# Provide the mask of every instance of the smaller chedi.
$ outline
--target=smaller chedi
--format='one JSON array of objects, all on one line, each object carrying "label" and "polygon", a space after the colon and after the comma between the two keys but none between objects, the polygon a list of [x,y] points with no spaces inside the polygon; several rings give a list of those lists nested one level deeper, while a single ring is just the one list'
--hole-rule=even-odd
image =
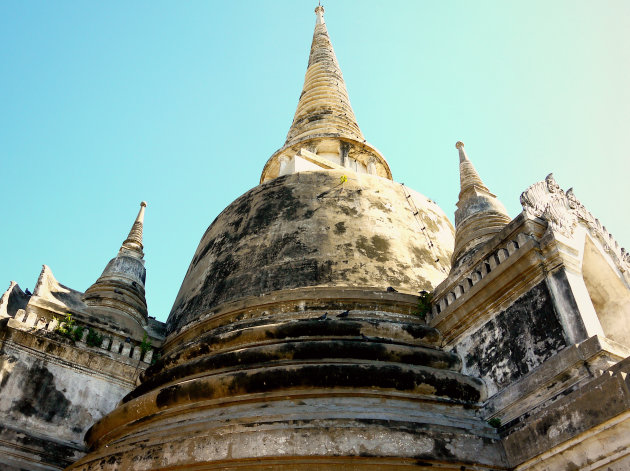
[{"label": "smaller chedi", "polygon": [[149,366],[156,348],[160,346],[164,337],[164,324],[148,316],[145,295],[145,271],[142,238],[146,203],[142,201],[139,213],[117,255],[108,264],[99,279],[83,293],[65,286],[56,280],[50,268],[44,265],[32,294],[12,282],[0,300],[0,470],[39,470],[64,469],[85,453],[84,435],[94,422],[114,408],[121,398],[135,387],[139,374]]},{"label": "smaller chedi", "polygon": [[[317,6],[314,34],[302,93],[284,145],[264,165],[259,185],[237,198],[214,221],[202,237],[165,325],[147,316],[142,238],[144,204],[119,252],[84,294],[59,285],[45,266],[34,294],[25,294],[13,283],[0,300],[0,465],[7,469],[131,470],[204,469],[231,470],[528,470],[628,470],[630,461],[630,256],[578,200],[572,188],[564,192],[551,175],[525,189],[520,198],[524,210],[513,219],[477,173],[462,143],[458,142],[460,185],[454,227],[434,201],[395,181],[385,157],[367,142],[358,126],[326,27],[323,7]],[[61,334],[56,323],[65,318]]]}]

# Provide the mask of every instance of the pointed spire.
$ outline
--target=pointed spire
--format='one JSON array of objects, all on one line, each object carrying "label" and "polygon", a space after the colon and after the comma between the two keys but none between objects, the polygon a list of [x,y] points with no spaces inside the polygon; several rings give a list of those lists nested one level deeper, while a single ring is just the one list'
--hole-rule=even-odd
[{"label": "pointed spire", "polygon": [[472,163],[468,158],[462,141],[457,141],[456,146],[459,152],[460,168],[460,185],[461,191],[460,193],[474,186],[487,192],[489,192],[488,188],[483,183]]},{"label": "pointed spire", "polygon": [[108,263],[100,277],[85,292],[82,299],[93,313],[97,315],[108,316],[114,323],[120,327],[126,322],[120,318],[121,315],[134,321],[141,325],[146,325],[148,315],[145,294],[145,285],[146,273],[142,241],[144,216],[146,204],[143,200],[140,204],[140,209],[127,238],[123,243],[117,255]]},{"label": "pointed spire", "polygon": [[456,229],[454,253],[452,259],[452,266],[455,267],[460,259],[467,253],[481,245],[503,229],[511,219],[502,203],[489,190],[479,176],[472,163],[468,158],[462,142],[458,141],[455,145],[459,152],[460,172],[460,191],[455,214],[455,225]]},{"label": "pointed spire", "polygon": [[292,125],[288,133],[285,145],[289,145],[306,137],[316,135],[331,135],[348,138],[362,142],[365,140],[357,123],[350,102],[343,77],[328,34],[323,14],[325,9],[320,5],[314,9],[317,17],[304,84]]},{"label": "pointed spire", "polygon": [[144,200],[140,204],[140,209],[127,238],[123,243],[120,250],[121,253],[133,253],[138,254],[142,259],[143,255],[143,246],[142,242],[143,232],[143,226],[145,209],[147,204]]},{"label": "pointed spire", "polygon": [[316,21],[304,83],[295,114],[284,145],[268,160],[261,177],[261,183],[279,176],[282,158],[293,159],[301,149],[323,156],[335,164],[350,167],[357,161],[367,173],[370,159],[375,162],[369,172],[391,180],[391,172],[387,163],[379,151],[367,143],[359,127],[350,102],[342,73],[331,43],[324,17],[324,7],[320,4],[315,9]]}]

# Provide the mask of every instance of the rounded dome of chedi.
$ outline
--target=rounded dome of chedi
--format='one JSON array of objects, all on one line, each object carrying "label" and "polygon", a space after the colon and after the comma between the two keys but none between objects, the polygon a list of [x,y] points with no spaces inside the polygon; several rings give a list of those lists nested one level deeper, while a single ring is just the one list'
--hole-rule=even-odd
[{"label": "rounded dome of chedi", "polygon": [[420,290],[429,290],[444,278],[449,269],[454,239],[453,227],[436,203],[398,183],[377,176],[332,170],[321,170],[285,175],[252,189],[236,200],[221,213],[204,234],[191,263],[168,319],[168,330],[172,332],[205,315],[220,304],[251,296],[261,296],[274,291],[316,286],[370,288],[381,291],[391,287],[401,292],[416,294]]}]

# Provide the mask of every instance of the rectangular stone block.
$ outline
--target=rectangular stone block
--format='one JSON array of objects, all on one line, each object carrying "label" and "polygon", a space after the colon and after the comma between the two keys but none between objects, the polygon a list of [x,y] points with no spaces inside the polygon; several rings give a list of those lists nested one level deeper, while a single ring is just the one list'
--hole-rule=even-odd
[{"label": "rectangular stone block", "polygon": [[145,353],[143,360],[144,362],[150,364],[152,360],[153,354],[153,348]]},{"label": "rectangular stone block", "polygon": [[119,353],[120,349],[120,341],[116,339],[114,339],[111,344],[111,346],[110,351],[114,353]]},{"label": "rectangular stone block", "polygon": [[26,311],[23,309],[18,309],[14,317],[15,320],[21,322],[25,322],[26,315]]},{"label": "rectangular stone block", "polygon": [[126,341],[123,345],[123,347],[121,353],[122,356],[129,357],[130,355],[131,348],[131,344],[127,342]]},{"label": "rectangular stone block", "polygon": [[135,360],[140,360],[142,352],[140,347],[139,346],[135,346],[132,353],[132,358]]},{"label": "rectangular stone block", "polygon": [[52,319],[48,324],[47,329],[49,331],[53,331],[58,327],[59,323],[60,322],[56,319]]},{"label": "rectangular stone block", "polygon": [[38,320],[37,314],[33,313],[30,313],[27,317],[25,322],[27,326],[32,327],[34,327],[36,324]]}]

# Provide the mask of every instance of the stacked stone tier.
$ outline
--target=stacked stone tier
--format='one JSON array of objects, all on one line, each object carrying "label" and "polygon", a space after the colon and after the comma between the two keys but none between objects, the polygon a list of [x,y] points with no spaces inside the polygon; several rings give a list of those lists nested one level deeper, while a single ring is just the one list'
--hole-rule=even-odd
[{"label": "stacked stone tier", "polygon": [[[170,459],[168,450],[174,439],[182,446],[201,446],[199,440],[213,440],[215,451],[202,459],[207,463],[224,464],[223,448],[229,443],[251,459],[292,460],[296,465],[305,460],[319,459],[318,448],[336,446],[341,455],[360,455],[348,441],[361,435],[374,444],[373,457],[411,466],[419,444],[428,439],[433,444],[463,439],[476,441],[493,457],[497,438],[494,430],[474,416],[476,408],[486,398],[482,381],[462,374],[459,356],[439,349],[440,333],[413,314],[416,297],[404,294],[364,292],[363,300],[356,289],[351,292],[309,289],[301,298],[294,290],[291,303],[286,293],[263,298],[252,298],[218,307],[213,314],[173,333],[164,345],[162,358],[141,377],[142,383],[122,400],[118,408],[95,424],[85,437],[89,447],[100,451],[91,455],[91,463],[78,462],[77,469],[87,469],[107,460],[132,463],[133,443],[147,445],[152,451],[146,454],[147,469],[160,469],[161,463]],[[383,434],[399,436],[400,446],[385,450]],[[264,435],[277,437],[277,443],[251,444]],[[198,457],[183,457],[180,466],[191,466]],[[328,444],[333,428],[340,439],[336,445]],[[330,469],[349,465],[344,457]],[[357,407],[362,409],[361,418],[356,416]],[[311,437],[306,444],[304,434]]]}]

